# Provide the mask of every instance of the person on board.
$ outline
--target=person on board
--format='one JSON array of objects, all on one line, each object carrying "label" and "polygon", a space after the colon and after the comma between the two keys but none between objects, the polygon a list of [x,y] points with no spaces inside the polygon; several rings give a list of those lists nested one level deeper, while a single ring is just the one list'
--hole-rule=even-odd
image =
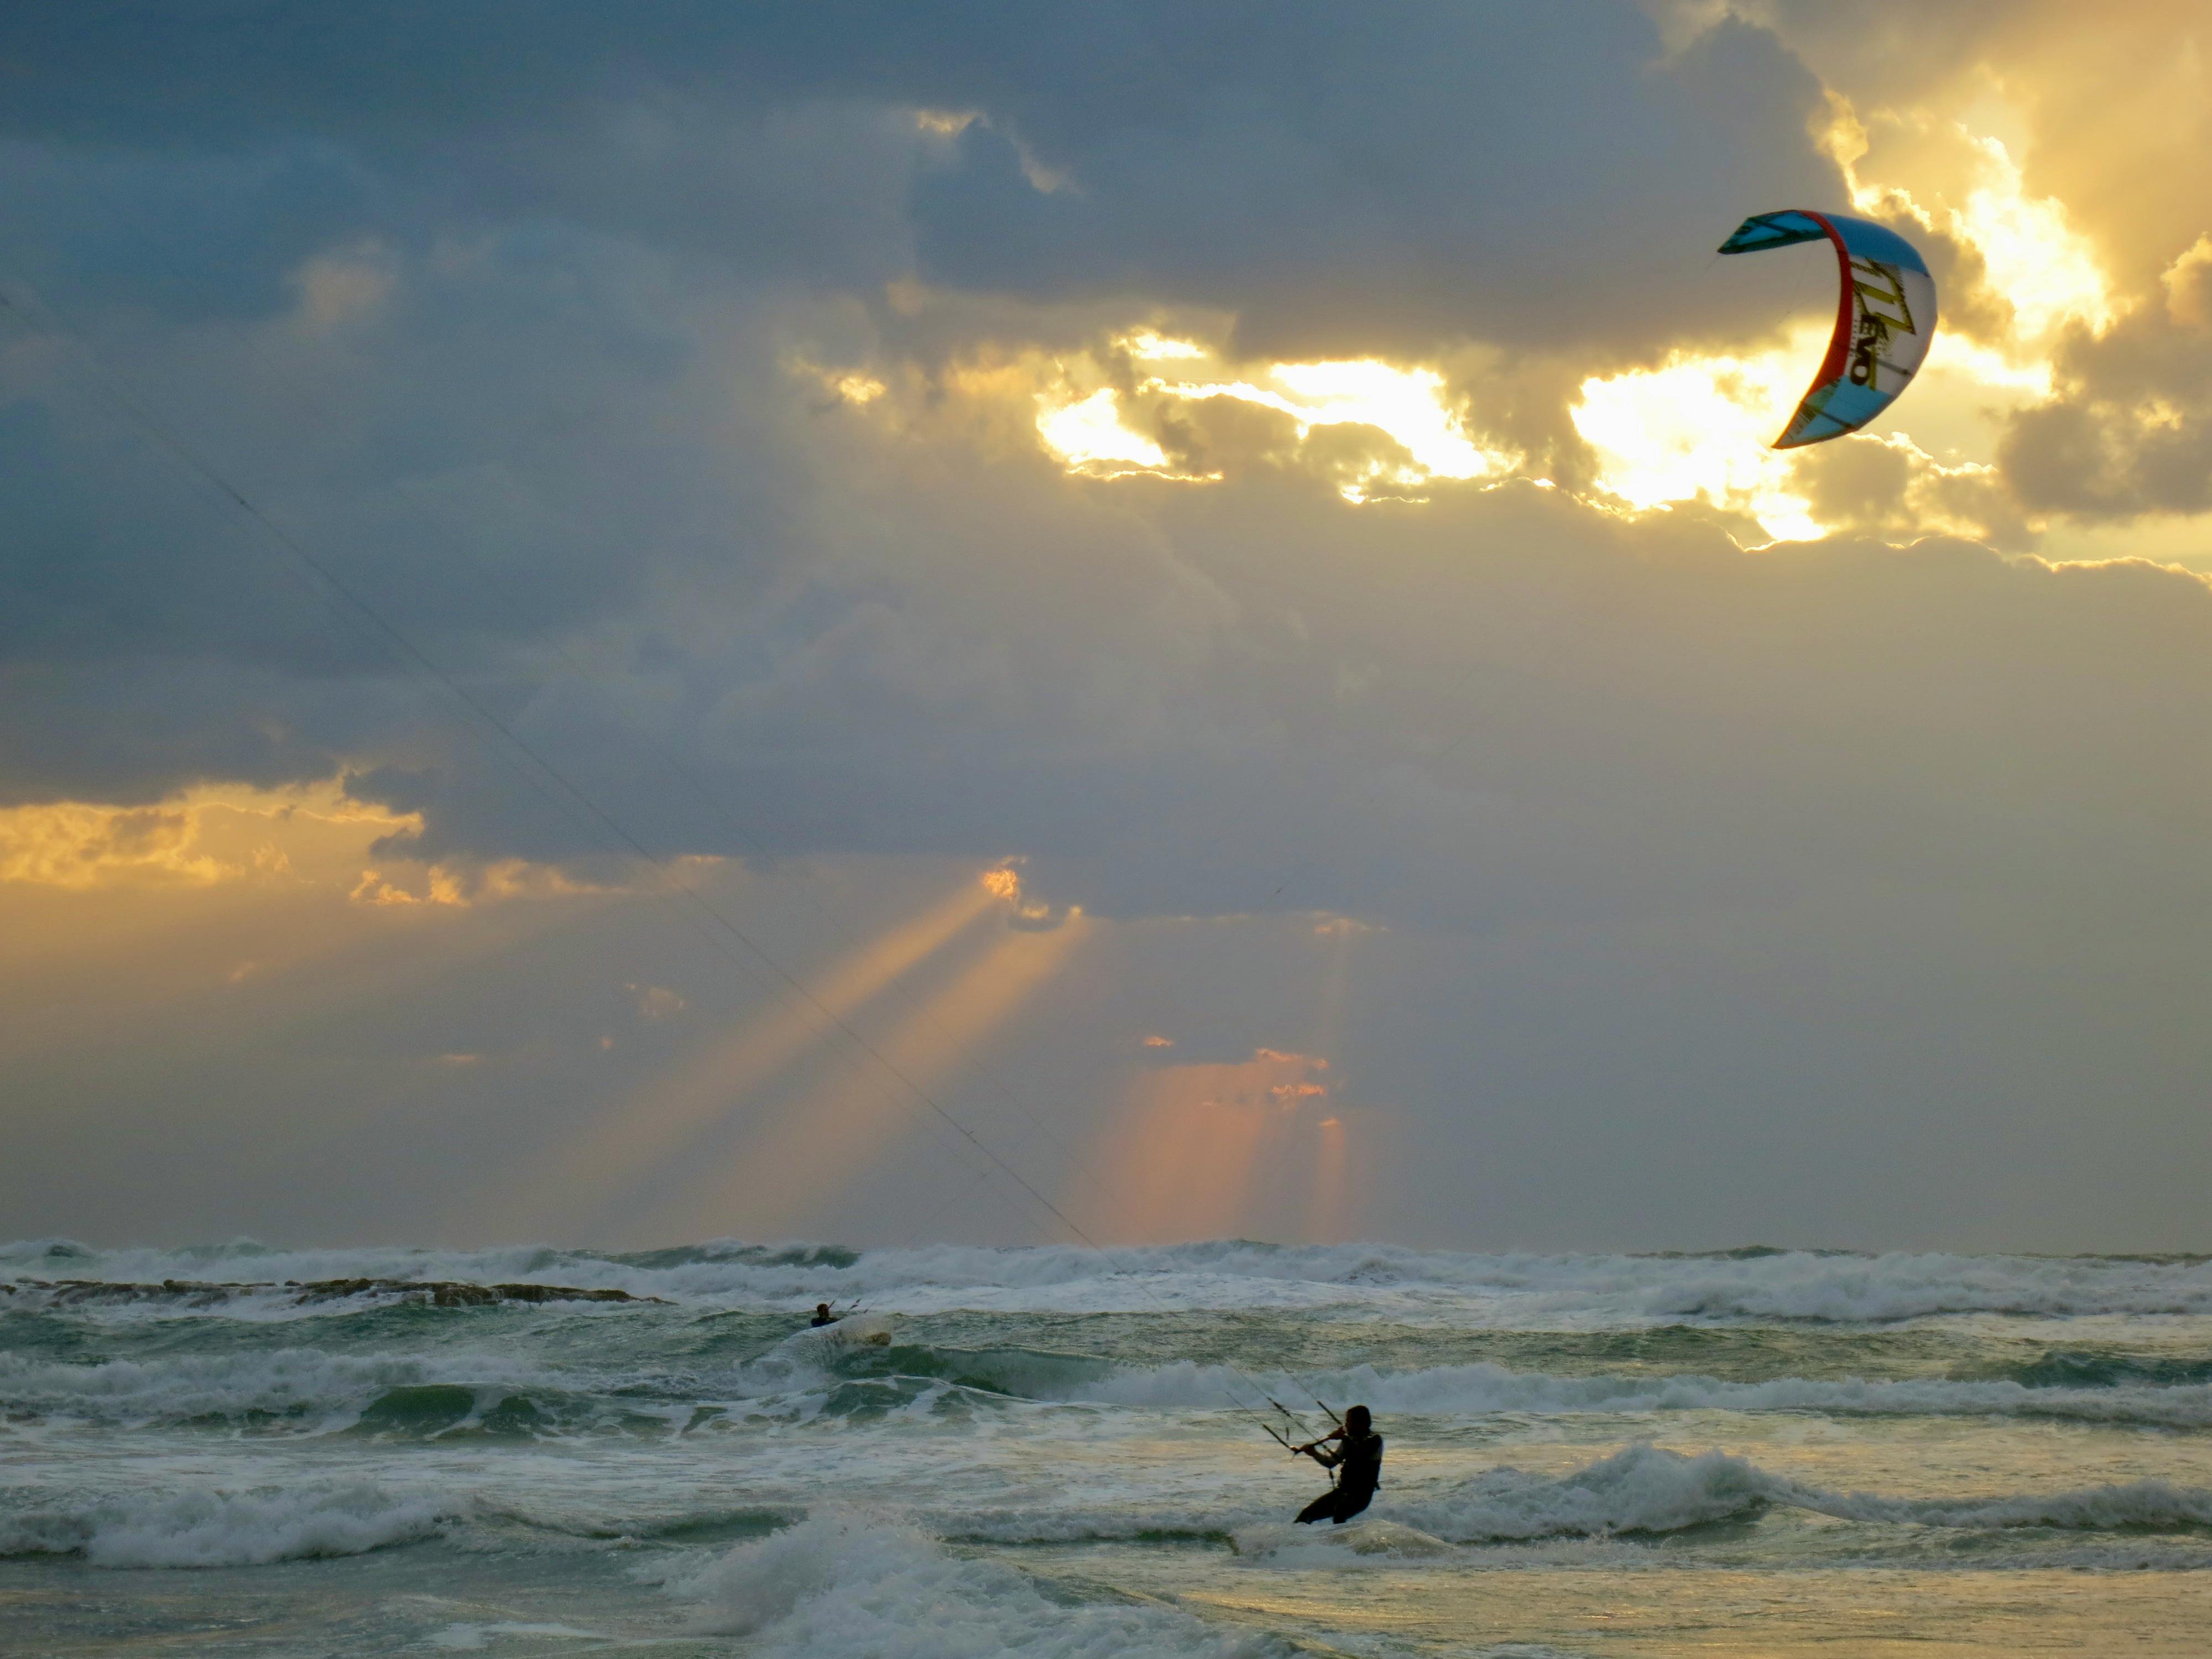
[{"label": "person on board", "polygon": [[829,1303],[817,1304],[810,1327],[817,1328],[838,1322],[839,1316],[831,1313]]},{"label": "person on board", "polygon": [[[1334,1488],[1303,1509],[1295,1518],[1297,1524],[1309,1524],[1325,1518],[1338,1525],[1364,1511],[1370,1504],[1377,1486],[1384,1442],[1372,1431],[1370,1410],[1362,1404],[1348,1407],[1341,1426],[1322,1438],[1294,1449],[1337,1473]],[[1341,1443],[1333,1452],[1319,1449],[1332,1441]]]}]

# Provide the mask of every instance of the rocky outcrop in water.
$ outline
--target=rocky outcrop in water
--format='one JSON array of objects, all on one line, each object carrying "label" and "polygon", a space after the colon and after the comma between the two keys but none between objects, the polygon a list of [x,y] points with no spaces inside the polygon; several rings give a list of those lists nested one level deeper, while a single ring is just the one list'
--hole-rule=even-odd
[{"label": "rocky outcrop in water", "polygon": [[295,1305],[372,1296],[448,1308],[564,1302],[660,1304],[664,1298],[635,1296],[619,1289],[574,1287],[527,1283],[477,1284],[458,1281],[355,1278],[313,1281],[213,1282],[167,1279],[155,1285],[96,1280],[20,1280],[0,1290],[37,1294],[51,1307],[141,1301],[162,1301],[192,1308],[213,1307],[239,1296],[276,1293],[286,1296]]}]

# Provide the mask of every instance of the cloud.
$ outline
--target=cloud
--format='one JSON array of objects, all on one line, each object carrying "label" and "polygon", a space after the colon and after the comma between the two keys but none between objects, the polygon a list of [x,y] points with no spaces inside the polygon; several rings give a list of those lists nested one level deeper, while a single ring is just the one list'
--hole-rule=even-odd
[{"label": "cloud", "polygon": [[2011,415],[1999,457],[2010,488],[2029,509],[2070,514],[2084,520],[2124,520],[2154,513],[2194,514],[2212,508],[2212,337],[2166,311],[2143,309],[2130,315],[2102,338],[2071,340],[2061,357],[2058,394],[2046,403]]},{"label": "cloud", "polygon": [[196,817],[181,810],[111,808],[85,803],[58,803],[10,810],[0,821],[0,878],[64,887],[90,887],[124,875],[163,877],[204,884],[218,880],[233,872],[198,850]]},{"label": "cloud", "polygon": [[307,882],[330,863],[355,858],[369,840],[410,828],[410,821],[346,801],[332,781],[276,791],[201,788],[142,808],[65,800],[0,809],[0,881],[78,890],[151,884],[205,886],[244,880]]},{"label": "cloud", "polygon": [[[325,9],[310,27],[272,31],[257,11],[184,21],[146,8],[89,22],[19,19],[0,46],[38,71],[4,121],[25,145],[80,145],[111,158],[101,195],[129,212],[179,166],[221,210],[221,243],[258,264],[260,300],[346,216],[397,238],[428,221],[554,221],[728,261],[757,274],[866,289],[912,269],[929,283],[1049,303],[1110,292],[1236,310],[1243,344],[1281,356],[1344,355],[1346,341],[1426,350],[1457,337],[1632,339],[1683,298],[1709,326],[1723,314],[1717,298],[1660,294],[1620,254],[1686,222],[1726,227],[1747,203],[1827,194],[1834,174],[1803,132],[1819,88],[1765,32],[1729,24],[1671,57],[1634,7],[1592,0],[1546,8],[1389,6],[1355,18],[1328,6],[1217,8],[1200,19],[1159,0],[1122,0],[1061,15],[999,9],[955,21],[885,5],[834,4],[761,20],[681,5],[617,31],[582,6],[536,8],[529,18]],[[144,263],[88,242],[79,264],[127,269]],[[438,71],[418,45],[443,40],[437,62],[474,64],[468,76]],[[304,185],[317,167],[345,176],[344,192]],[[915,117],[946,109],[976,114],[956,129]],[[55,179],[49,204],[89,195]]]},{"label": "cloud", "polygon": [[658,1021],[670,1018],[686,1011],[690,1006],[689,1000],[680,994],[668,988],[631,982],[625,987],[633,995],[640,1018],[648,1021]]}]

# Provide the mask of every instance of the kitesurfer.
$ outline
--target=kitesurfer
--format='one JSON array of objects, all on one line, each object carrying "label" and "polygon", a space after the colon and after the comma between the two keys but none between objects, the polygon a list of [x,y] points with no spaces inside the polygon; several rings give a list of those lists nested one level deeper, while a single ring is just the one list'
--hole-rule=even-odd
[{"label": "kitesurfer", "polygon": [[817,1328],[835,1324],[840,1316],[832,1313],[829,1303],[817,1304],[810,1328]]},{"label": "kitesurfer", "polygon": [[[1384,1442],[1373,1430],[1368,1407],[1356,1404],[1346,1410],[1341,1426],[1317,1440],[1294,1449],[1337,1473],[1334,1488],[1303,1509],[1296,1517],[1297,1523],[1306,1524],[1325,1518],[1338,1525],[1366,1510],[1377,1487]],[[1341,1443],[1333,1452],[1319,1449],[1332,1441]]]}]

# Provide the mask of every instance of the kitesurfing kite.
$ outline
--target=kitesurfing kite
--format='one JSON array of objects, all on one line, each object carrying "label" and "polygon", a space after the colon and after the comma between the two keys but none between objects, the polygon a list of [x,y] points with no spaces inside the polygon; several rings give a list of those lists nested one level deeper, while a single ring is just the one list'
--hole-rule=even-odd
[{"label": "kitesurfing kite", "polygon": [[1790,449],[1854,433],[1871,421],[1903,392],[1923,361],[1934,332],[1937,307],[1934,281],[1918,252],[1902,237],[1878,223],[1840,215],[1791,210],[1748,217],[1717,251],[1723,254],[1753,252],[1825,238],[1835,246],[1842,289],[1834,332],[1815,379],[1773,447]]}]

